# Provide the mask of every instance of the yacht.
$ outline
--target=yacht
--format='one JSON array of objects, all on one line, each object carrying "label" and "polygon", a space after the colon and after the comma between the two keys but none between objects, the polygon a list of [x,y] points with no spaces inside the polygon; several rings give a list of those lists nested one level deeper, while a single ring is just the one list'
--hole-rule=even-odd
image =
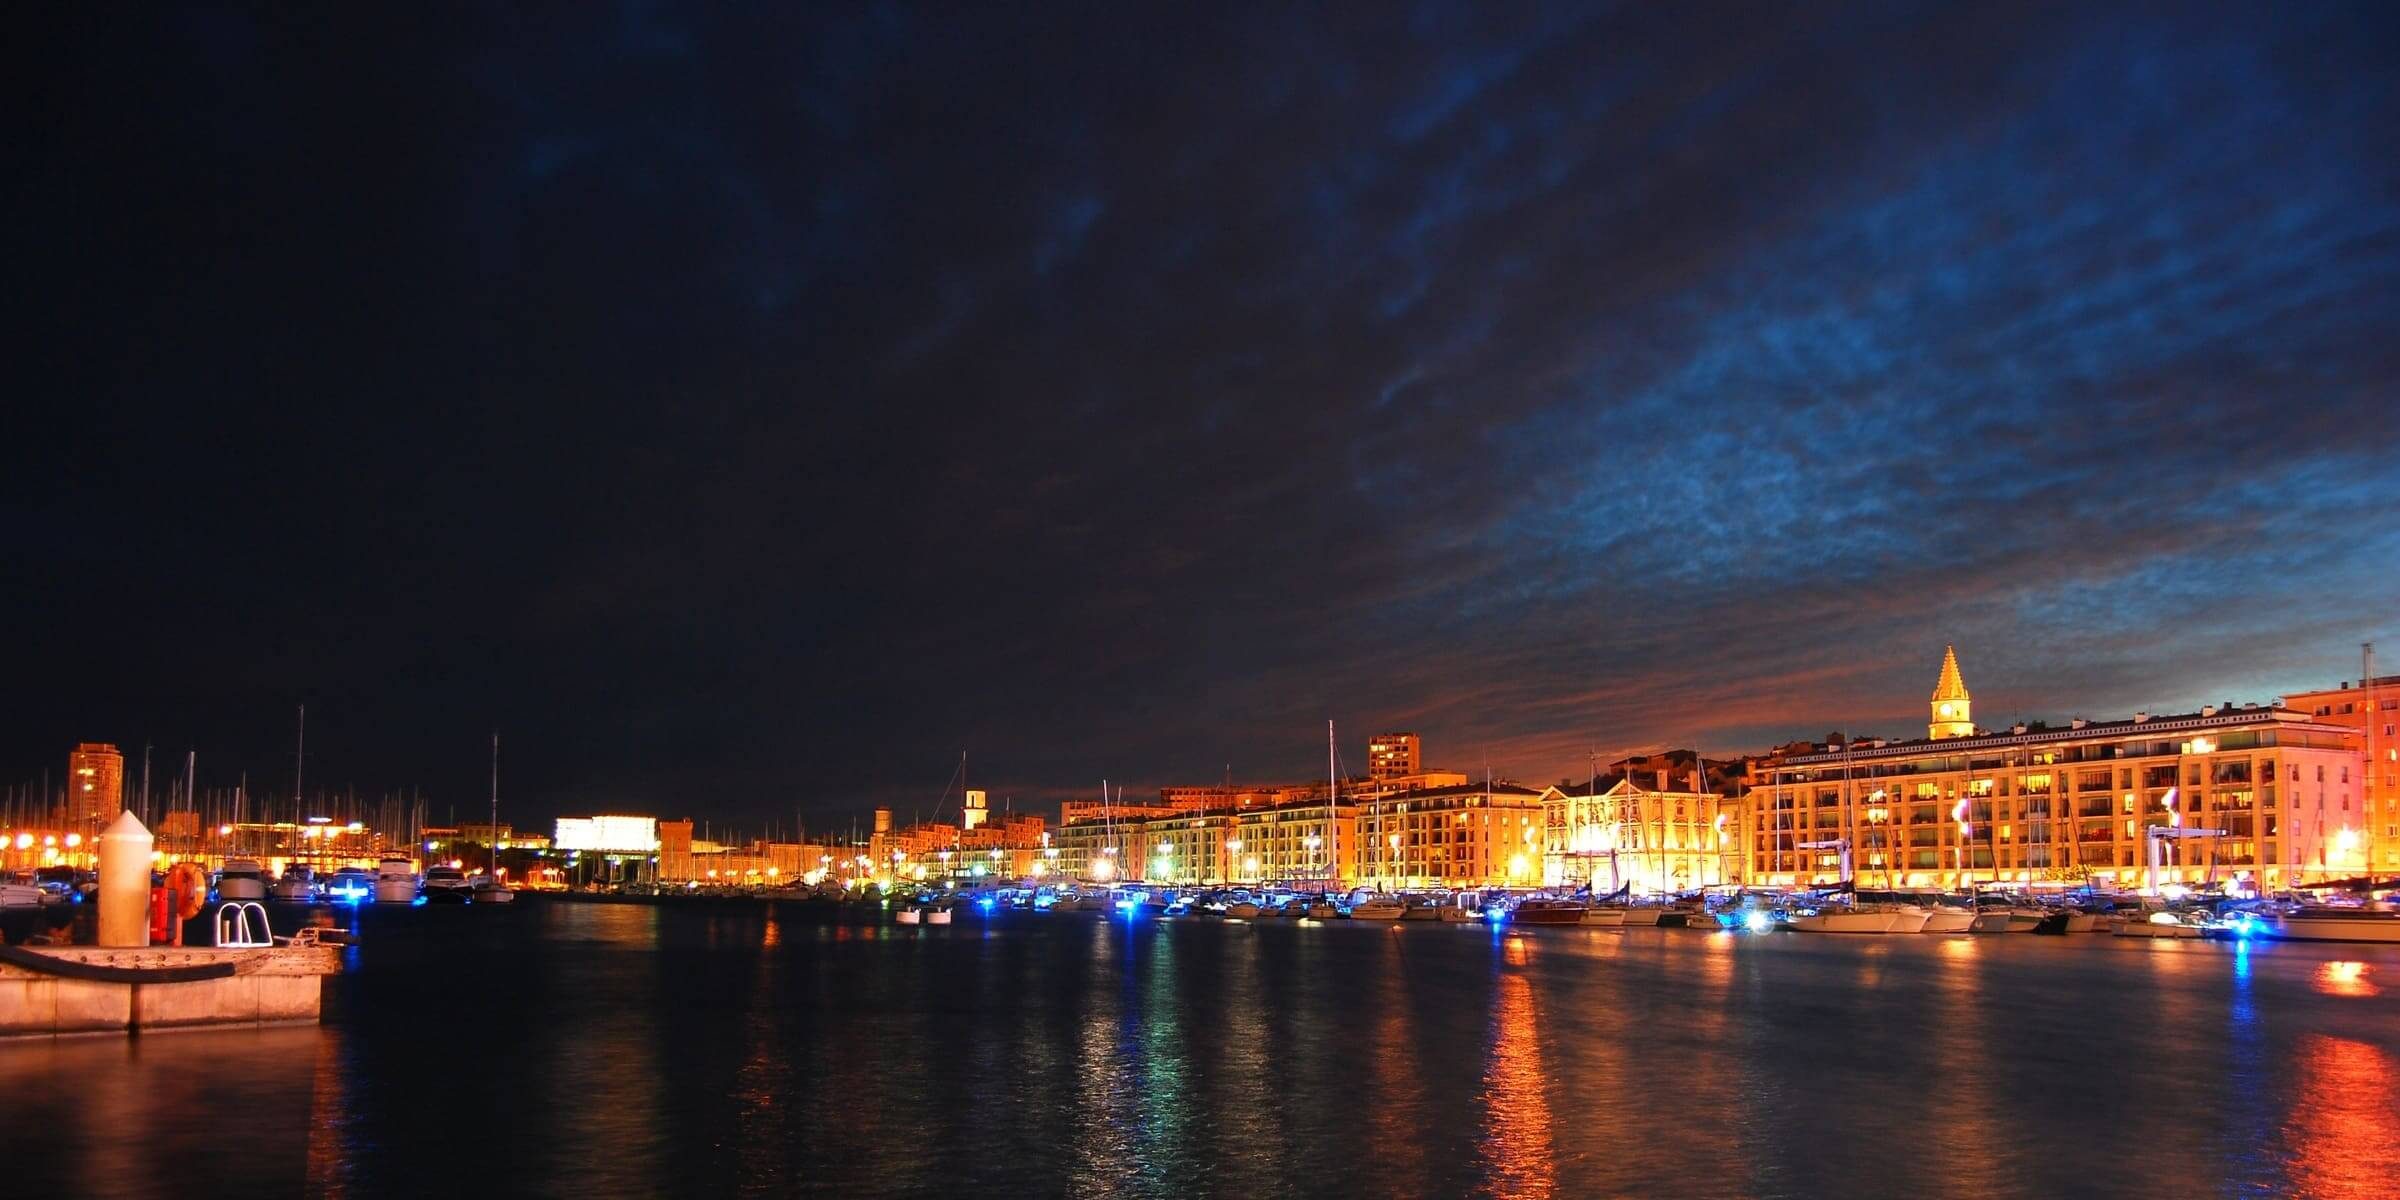
[{"label": "yacht", "polygon": [[1602,905],[1588,908],[1583,911],[1579,923],[1586,926],[1609,927],[1621,927],[1626,924],[1627,909],[1612,905]]},{"label": "yacht", "polygon": [[1439,910],[1438,919],[1444,923],[1481,923],[1484,919],[1483,913],[1477,909],[1461,905],[1447,905]]},{"label": "yacht", "polygon": [[472,886],[458,867],[437,865],[428,868],[423,875],[421,894],[430,903],[461,903],[471,898]]},{"label": "yacht", "polygon": [[254,859],[227,859],[219,873],[217,889],[221,901],[264,900],[268,898],[268,882],[263,868]]},{"label": "yacht", "polygon": [[2114,936],[2159,939],[2195,939],[2203,936],[2200,918],[2195,914],[2180,913],[2168,910],[2157,910],[2142,916],[2130,916],[2113,930]]},{"label": "yacht", "polygon": [[418,880],[411,859],[394,855],[388,855],[380,860],[375,875],[373,898],[377,903],[412,904],[418,897]]},{"label": "yacht", "polygon": [[1873,903],[1859,904],[1824,903],[1812,910],[1795,910],[1788,923],[1792,930],[1806,932],[1860,934],[1885,934],[1893,932],[1902,915],[1892,907]]},{"label": "yacht", "polygon": [[1971,908],[1937,902],[1928,906],[1928,918],[1920,932],[1932,934],[1954,934],[1970,932],[1977,915]]},{"label": "yacht", "polygon": [[1529,898],[1518,903],[1508,919],[1514,923],[1540,925],[1581,925],[1589,910],[1583,903],[1569,900]]},{"label": "yacht", "polygon": [[375,878],[362,868],[345,867],[336,871],[324,884],[323,893],[326,898],[337,903],[357,904],[371,899],[375,889]]},{"label": "yacht", "polygon": [[1227,918],[1254,919],[1261,915],[1261,908],[1255,903],[1248,900],[1236,900],[1225,907],[1224,914]]},{"label": "yacht", "polygon": [[2400,944],[2400,912],[2379,908],[2361,908],[2308,905],[2291,912],[2270,918],[2268,925],[2276,936],[2293,940],[2361,942]]},{"label": "yacht", "polygon": [[1407,907],[1397,898],[1386,896],[1376,896],[1352,903],[1348,915],[1354,920],[1396,921],[1404,917]]},{"label": "yacht", "polygon": [[32,908],[41,906],[44,902],[44,891],[39,885],[11,877],[0,880],[0,908]]},{"label": "yacht", "polygon": [[1419,897],[1407,903],[1401,919],[1413,921],[1431,921],[1440,919],[1445,907],[1439,900],[1431,897]]},{"label": "yacht", "polygon": [[475,876],[471,882],[471,902],[478,904],[500,904],[513,903],[516,897],[515,892],[486,872]]},{"label": "yacht", "polygon": [[271,885],[270,891],[273,899],[278,901],[302,903],[314,902],[319,896],[319,886],[312,869],[308,865],[294,863],[287,866],[282,876]]}]

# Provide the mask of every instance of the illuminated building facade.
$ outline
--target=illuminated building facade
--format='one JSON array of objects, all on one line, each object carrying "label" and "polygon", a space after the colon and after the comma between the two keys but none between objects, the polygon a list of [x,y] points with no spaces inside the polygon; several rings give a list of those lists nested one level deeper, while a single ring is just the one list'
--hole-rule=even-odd
[{"label": "illuminated building facade", "polygon": [[1227,846],[1231,840],[1236,817],[1230,814],[1197,814],[1144,821],[1143,857],[1140,863],[1140,877],[1144,882],[1185,885],[1221,883],[1230,879]]},{"label": "illuminated building facade", "polygon": [[2362,791],[2364,858],[2374,874],[2400,874],[2400,676],[2385,675],[2359,681],[2345,681],[2337,688],[2296,694],[2286,698],[2287,706],[2324,722],[2356,729],[2364,762],[2365,783]]},{"label": "illuminated building facade", "polygon": [[1319,798],[1267,809],[1237,813],[1225,847],[1232,879],[1242,882],[1339,883],[1357,878],[1358,858],[1357,805],[1349,801],[1330,804]]},{"label": "illuminated building facade", "polygon": [[1672,790],[1654,775],[1658,787],[1644,787],[1629,773],[1599,793],[1550,789],[1544,793],[1544,882],[1608,892],[1629,884],[1635,893],[1669,893],[1740,881],[1740,801],[1703,790]]},{"label": "illuminated building facade", "polygon": [[1351,878],[1389,888],[1529,886],[1539,882],[1543,867],[1544,791],[1511,783],[1463,784],[1388,794],[1361,802],[1356,820],[1358,853]]},{"label": "illuminated building facade", "polygon": [[122,809],[123,757],[113,744],[85,743],[77,746],[69,756],[65,820],[68,827],[87,834],[116,817]]},{"label": "illuminated building facade", "polygon": [[1050,860],[1055,873],[1062,879],[1095,881],[1108,883],[1138,881],[1147,844],[1143,820],[1111,820],[1066,824],[1051,835],[1051,847],[1059,852]]},{"label": "illuminated building facade", "polygon": [[1370,739],[1368,747],[1368,775],[1372,781],[1416,775],[1421,769],[1421,739],[1416,733],[1382,733]]},{"label": "illuminated building facade", "polygon": [[1838,882],[1839,849],[1805,844],[1849,841],[1862,886],[1957,888],[1978,885],[2147,887],[2151,828],[2215,832],[2159,838],[2165,861],[2156,883],[2200,884],[2246,878],[2269,890],[2357,874],[2363,866],[2361,755],[2355,730],[2295,710],[2254,706],[2224,710],[2211,706],[2193,714],[2014,729],[2008,733],[1818,746],[1761,762],[1743,798],[1741,823],[1746,883],[1771,886]]}]

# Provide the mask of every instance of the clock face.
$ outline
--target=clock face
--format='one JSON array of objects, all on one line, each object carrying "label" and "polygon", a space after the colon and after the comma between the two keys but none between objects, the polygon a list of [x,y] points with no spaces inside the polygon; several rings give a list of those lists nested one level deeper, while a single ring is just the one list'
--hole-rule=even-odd
[{"label": "clock face", "polygon": [[1950,704],[1945,703],[1939,706],[1938,712],[1941,717],[1946,718],[1953,716],[1953,710]]}]

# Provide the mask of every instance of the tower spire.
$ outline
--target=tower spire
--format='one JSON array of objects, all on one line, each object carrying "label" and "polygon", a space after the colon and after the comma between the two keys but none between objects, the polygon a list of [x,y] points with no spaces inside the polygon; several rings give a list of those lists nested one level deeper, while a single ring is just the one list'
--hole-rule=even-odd
[{"label": "tower spire", "polygon": [[1937,740],[1945,738],[1972,736],[1975,730],[1971,717],[1971,696],[1964,683],[1957,663],[1954,646],[1946,645],[1938,680],[1930,701],[1929,738]]}]

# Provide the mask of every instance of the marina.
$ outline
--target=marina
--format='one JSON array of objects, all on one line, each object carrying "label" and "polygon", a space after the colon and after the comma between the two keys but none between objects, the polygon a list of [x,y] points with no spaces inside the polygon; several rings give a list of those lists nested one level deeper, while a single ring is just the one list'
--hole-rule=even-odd
[{"label": "marina", "polygon": [[[71,1106],[49,1119],[48,1154],[12,1154],[13,1179],[32,1192],[150,1194],[173,1188],[323,1194],[416,1175],[429,1160],[514,1194],[744,1193],[938,1194],[963,1179],[1017,1196],[1318,1196],[1318,1178],[1374,1195],[1985,1196],[2244,1194],[2376,1198],[2400,1166],[2400,1024],[2389,1019],[2400,956],[2388,949],[2305,944],[2035,937],[1879,937],[1300,920],[1077,918],[1011,911],[912,928],[852,906],[772,900],[543,899],[508,920],[479,919],[470,905],[345,908],[360,941],[328,987],[324,1025],[129,1041],[76,1039],[0,1044],[0,1085],[22,1096],[72,1086],[114,1099],[154,1152],[97,1166],[108,1137],[96,1107]],[[471,1062],[492,1095],[552,1097],[517,1107],[507,1139],[459,1138],[449,1060]],[[2069,1069],[2114,1096],[2107,1137],[2082,1136],[2081,1103],[2062,1106],[2055,1082]],[[1891,1154],[1889,1113],[1941,1135],[1939,1152]],[[249,1120],[225,1123],[202,1097],[237,1098]],[[459,980],[478,980],[474,1005],[455,1001]]]}]

